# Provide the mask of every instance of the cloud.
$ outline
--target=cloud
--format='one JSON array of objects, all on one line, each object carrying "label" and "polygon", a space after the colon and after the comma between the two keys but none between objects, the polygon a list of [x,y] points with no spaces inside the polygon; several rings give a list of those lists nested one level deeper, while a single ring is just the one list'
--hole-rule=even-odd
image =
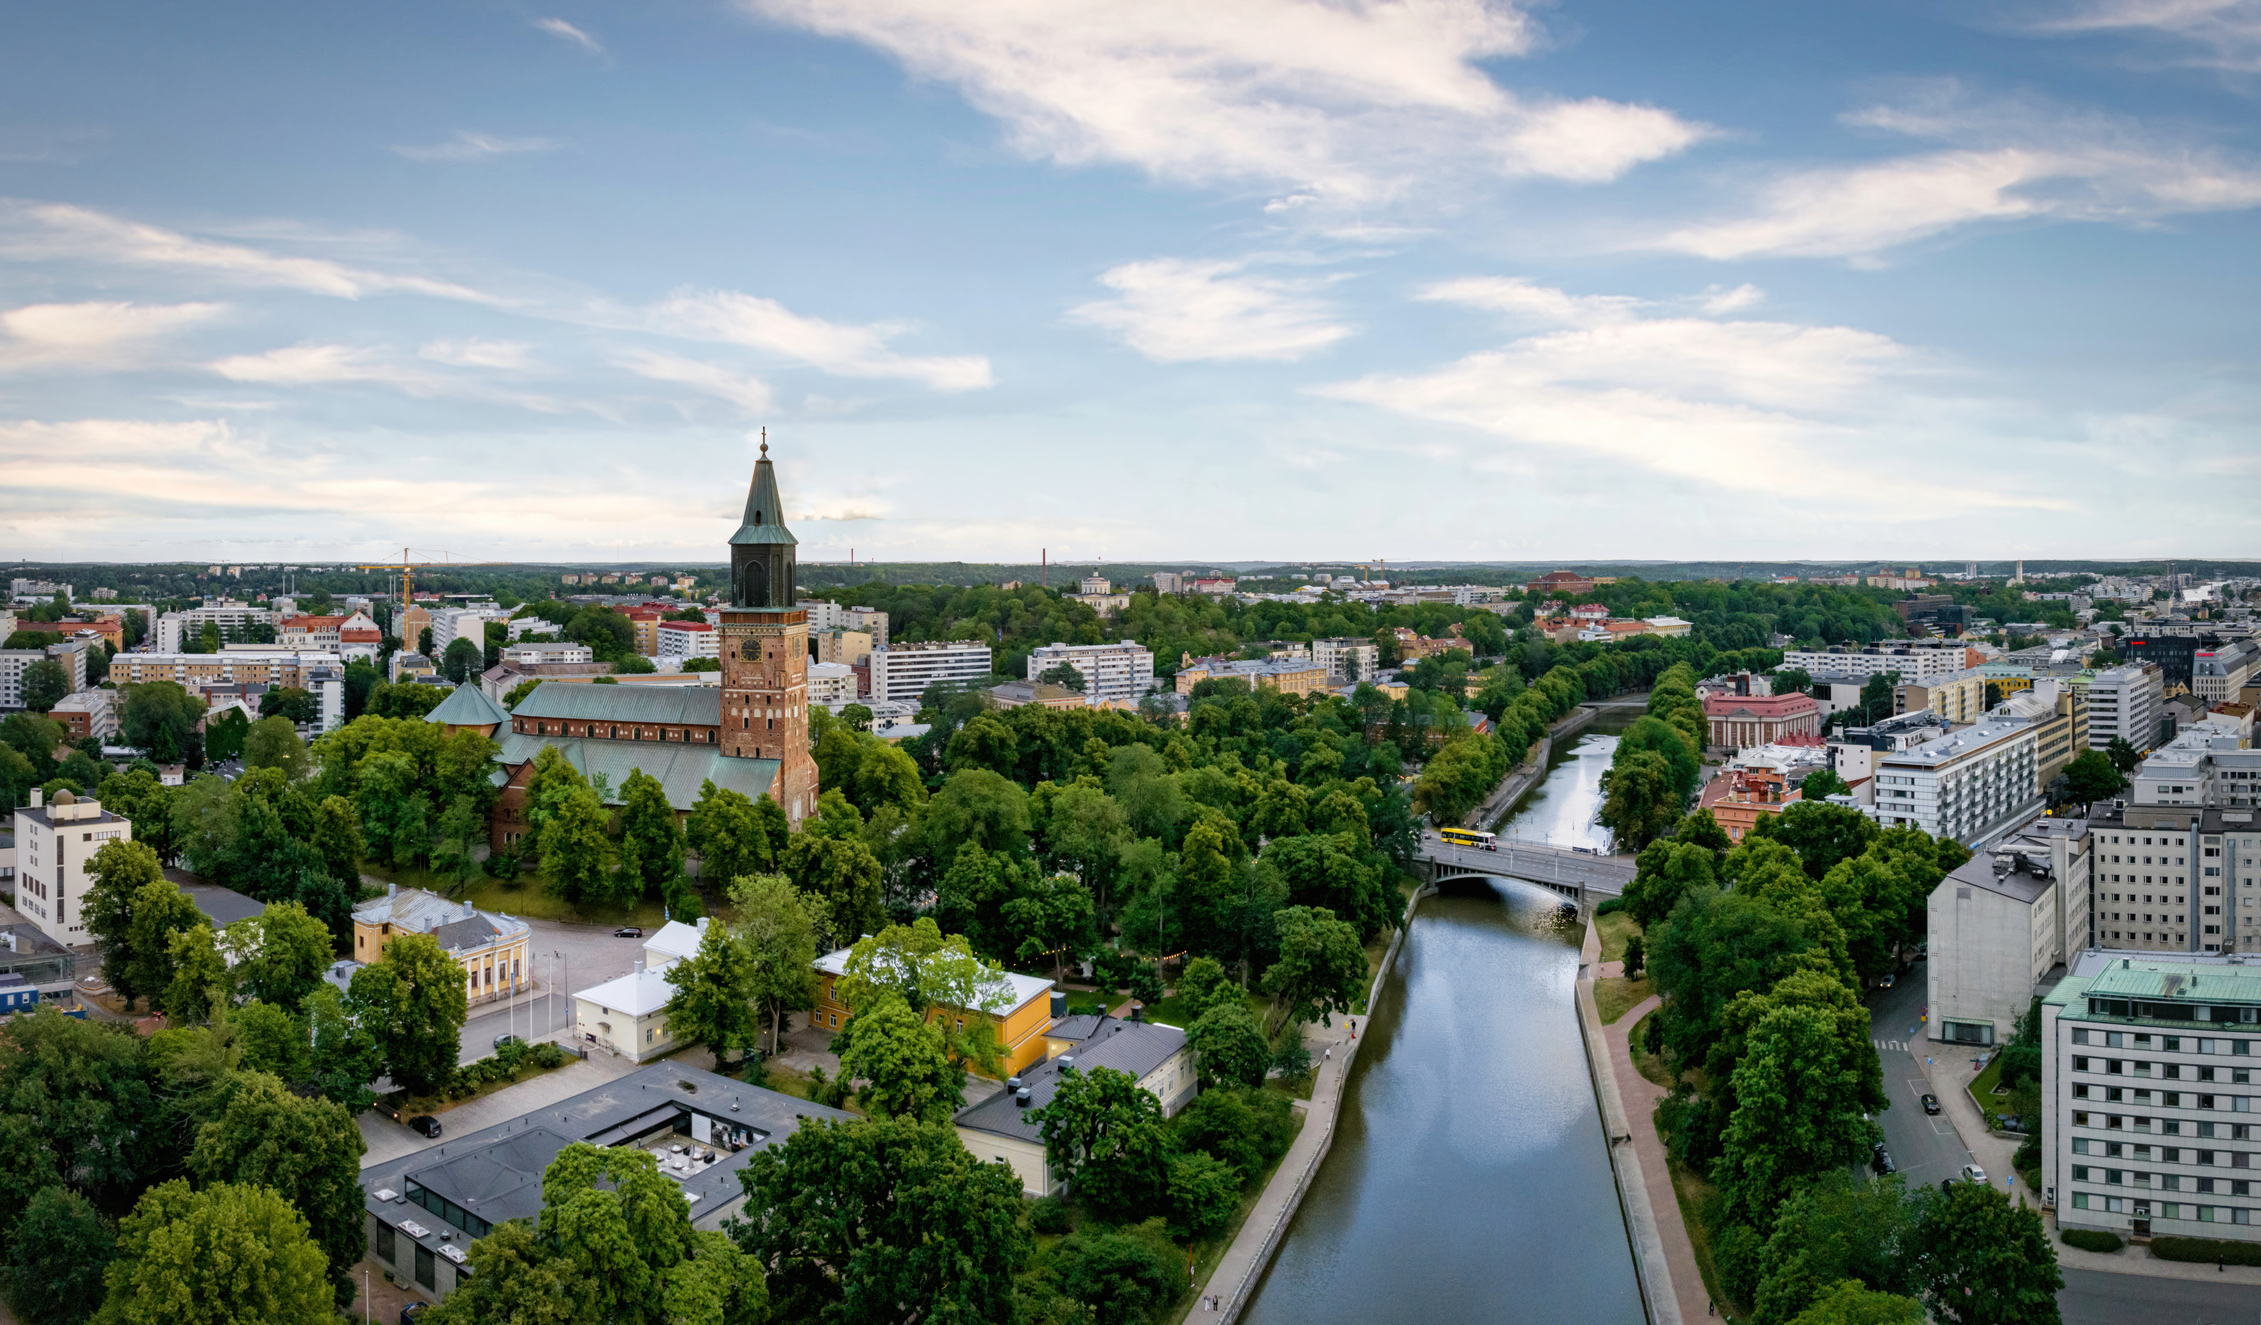
[{"label": "cloud", "polygon": [[396,145],[390,150],[405,158],[421,161],[463,162],[484,160],[499,156],[550,151],[559,146],[556,141],[545,138],[503,138],[459,129],[453,140],[433,145]]},{"label": "cloud", "polygon": [[958,86],[978,108],[1006,122],[1017,149],[1065,164],[1122,161],[1174,182],[1277,185],[1344,204],[1371,201],[1452,172],[1597,181],[1685,149],[1710,131],[1657,108],[1602,100],[1525,99],[1495,84],[1479,62],[1534,52],[1542,37],[1526,13],[1502,0],[1155,0],[1137,5],[1081,0],[739,0],[755,15],[885,50],[915,74]]},{"label": "cloud", "polygon": [[775,409],[775,397],[770,387],[759,378],[736,374],[718,365],[678,356],[649,352],[636,352],[624,357],[619,364],[629,371],[648,379],[688,386],[739,405],[750,415],[760,416]]},{"label": "cloud", "polygon": [[509,372],[539,372],[545,369],[531,357],[530,347],[520,342],[468,338],[460,340],[435,340],[421,347],[418,353],[424,359],[460,367],[483,368]]},{"label": "cloud", "polygon": [[1108,331],[1148,358],[1162,362],[1258,360],[1293,361],[1323,349],[1352,334],[1352,328],[1334,319],[1333,309],[1308,293],[1319,283],[1244,275],[1242,262],[1202,262],[1166,258],[1120,265],[1102,274],[1100,283],[1118,292],[1119,297],[1070,309],[1069,318]]},{"label": "cloud", "polygon": [[2261,0],[2100,0],[2069,13],[2032,22],[2025,30],[2046,35],[2068,35],[2101,32],[2138,32],[2175,40],[2205,52],[2189,62],[2241,72],[2261,72]]},{"label": "cloud", "polygon": [[587,31],[561,18],[551,17],[534,20],[533,26],[541,30],[580,47],[590,53],[601,57],[609,54],[604,46]]},{"label": "cloud", "polygon": [[332,344],[310,344],[278,349],[259,354],[230,356],[209,364],[211,370],[234,381],[276,386],[296,386],[355,382],[377,382],[427,393],[437,380],[432,377],[395,364],[377,352],[363,348]]},{"label": "cloud", "polygon": [[[1516,317],[1559,324],[1422,374],[1377,374],[1316,389],[1320,396],[1374,406],[1409,417],[1463,426],[1527,447],[1566,451],[1708,487],[1788,498],[1844,497],[1847,493],[1915,497],[1920,488],[1835,462],[1830,455],[1864,443],[1891,391],[1919,366],[1921,356],[1887,337],[1851,328],[1639,314],[1641,301],[1597,299],[1512,281],[1461,281],[1430,288],[1422,297],[1498,308]],[[1925,497],[1931,503],[1973,508],[2048,504],[1966,487]]]},{"label": "cloud", "polygon": [[795,314],[778,301],[734,291],[681,290],[662,302],[624,318],[626,326],[680,338],[735,344],[768,352],[844,377],[909,379],[936,390],[952,392],[988,388],[995,383],[989,362],[984,356],[904,356],[887,348],[887,342],[908,329],[900,323],[848,324]]},{"label": "cloud", "polygon": [[185,328],[208,322],[224,313],[226,306],[214,303],[146,305],[118,302],[30,305],[0,313],[0,330],[8,338],[0,341],[0,372],[42,367],[113,368],[131,366],[149,343]]},{"label": "cloud", "polygon": [[1707,290],[1699,305],[1703,312],[1716,316],[1753,306],[1764,301],[1765,293],[1759,287],[1746,283],[1727,289],[1716,287]]},{"label": "cloud", "polygon": [[2250,161],[2200,145],[2163,141],[2128,123],[2036,103],[1973,104],[1947,84],[1906,105],[1875,106],[1845,116],[1847,124],[1896,134],[1954,140],[1958,146],[1856,166],[1789,172],[1758,187],[1759,205],[1746,215],[1684,227],[1659,237],[1652,246],[1720,260],[1759,256],[1860,257],[1974,223],[2024,221],[2141,222],[2179,213],[2247,209],[2261,204],[2261,169]]},{"label": "cloud", "polygon": [[323,259],[290,256],[248,246],[196,238],[180,232],[130,221],[69,204],[35,204],[0,210],[0,255],[38,261],[69,259],[197,272],[249,285],[278,286],[352,300],[367,294],[401,292],[483,304],[500,304],[500,299],[455,283],[419,276],[377,272]]}]

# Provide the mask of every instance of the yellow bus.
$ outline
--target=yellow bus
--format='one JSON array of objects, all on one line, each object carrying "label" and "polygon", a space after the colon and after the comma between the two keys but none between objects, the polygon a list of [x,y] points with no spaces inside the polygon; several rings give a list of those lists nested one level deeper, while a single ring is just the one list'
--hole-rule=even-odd
[{"label": "yellow bus", "polygon": [[1439,830],[1439,837],[1446,843],[1457,846],[1496,851],[1497,835],[1491,832],[1455,827],[1447,827]]}]

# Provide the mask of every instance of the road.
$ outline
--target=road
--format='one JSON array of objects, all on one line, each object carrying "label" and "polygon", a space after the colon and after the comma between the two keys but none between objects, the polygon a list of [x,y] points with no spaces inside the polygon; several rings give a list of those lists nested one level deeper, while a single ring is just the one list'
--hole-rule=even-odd
[{"label": "road", "polygon": [[[1884,1087],[1893,1104],[1880,1118],[1891,1154],[1910,1187],[1951,1177],[1971,1157],[1946,1116],[1925,1116],[1919,1099],[1929,1088],[1906,1048],[1925,1030],[1918,1020],[1925,1000],[1924,968],[1920,963],[1902,977],[1896,988],[1871,994],[1872,1033],[1884,1066]],[[2065,1325],[2261,1325],[2261,1296],[2248,1284],[2066,1269],[2058,1301]]]},{"label": "road", "polygon": [[1447,845],[1432,833],[1425,833],[1417,858],[1475,872],[1545,884],[1582,885],[1588,894],[1605,897],[1619,895],[1637,871],[1632,857],[1602,855],[1502,838],[1496,851]]},{"label": "road", "polygon": [[[527,920],[532,929],[530,972],[538,996],[511,1008],[473,1009],[462,1031],[459,1062],[468,1063],[493,1054],[495,1036],[512,1033],[531,1039],[550,1037],[570,1038],[574,1022],[572,992],[590,988],[629,973],[645,955],[642,938],[616,938],[608,927],[567,924],[543,920]],[[549,997],[554,976],[555,998]]]}]

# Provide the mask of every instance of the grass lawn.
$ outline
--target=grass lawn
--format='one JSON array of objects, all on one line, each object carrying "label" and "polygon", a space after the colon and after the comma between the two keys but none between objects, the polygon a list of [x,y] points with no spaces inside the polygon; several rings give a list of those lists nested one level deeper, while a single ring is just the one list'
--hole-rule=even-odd
[{"label": "grass lawn", "polygon": [[506,882],[480,872],[460,885],[448,876],[413,868],[396,870],[365,863],[362,871],[370,877],[471,902],[480,909],[519,917],[598,925],[639,925],[650,931],[666,923],[663,905],[654,899],[628,907],[588,905],[577,906],[546,894],[537,874],[526,873]]},{"label": "grass lawn", "polygon": [[[1726,1307],[1730,1301],[1721,1289],[1713,1257],[1711,1224],[1707,1216],[1718,1214],[1722,1199],[1714,1188],[1703,1178],[1674,1159],[1669,1165],[1675,1191],[1701,1276],[1709,1297]],[[1721,1313],[1728,1316],[1741,1314],[1739,1310],[1730,1308]]]},{"label": "grass lawn", "polygon": [[1070,1016],[1103,1013],[1123,996],[1111,995],[1095,991],[1077,990],[1066,990],[1067,1012]]},{"label": "grass lawn", "polygon": [[[1186,1015],[1187,1005],[1182,995],[1173,994],[1160,1002],[1146,1007],[1143,1013],[1146,1020],[1181,1028],[1191,1025],[1191,1018]],[[1273,1001],[1267,994],[1249,993],[1244,996],[1250,1011],[1262,1026],[1270,1013]],[[1071,994],[1071,1013],[1075,1010]]]},{"label": "grass lawn", "polygon": [[[1238,1209],[1227,1229],[1206,1244],[1196,1244],[1197,1257],[1192,1262],[1193,1282],[1206,1285],[1221,1259],[1241,1230],[1252,1209],[1277,1171],[1279,1163],[1275,1162],[1245,1189]],[[1190,1291],[1183,1295],[1171,1320],[1181,1322],[1186,1320],[1197,1304],[1197,1295]],[[1293,1119],[1295,1131],[1291,1133],[1290,1146],[1308,1120],[1302,1112],[1296,1112]],[[1230,1285],[1207,1286],[1206,1291],[1221,1294],[1230,1290]]]},{"label": "grass lawn", "polygon": [[1608,978],[1596,980],[1594,989],[1597,1009],[1603,1024],[1612,1024],[1632,1008],[1651,996],[1653,992],[1651,983],[1646,976],[1634,979]]},{"label": "grass lawn", "polygon": [[1651,1012],[1635,1025],[1629,1033],[1629,1051],[1634,1065],[1643,1077],[1660,1086],[1670,1088],[1673,1084],[1664,1064],[1659,1056],[1648,1052],[1644,1047],[1643,1030],[1650,1018],[1658,1014]]},{"label": "grass lawn", "polygon": [[1312,1099],[1316,1076],[1316,1070],[1295,1078],[1277,1077],[1267,1077],[1264,1084],[1265,1090],[1308,1102]]},{"label": "grass lawn", "polygon": [[1596,921],[1601,941],[1601,961],[1623,960],[1627,940],[1642,933],[1642,928],[1630,914],[1620,910],[1599,916]]},{"label": "grass lawn", "polygon": [[1997,1095],[1993,1093],[1999,1083],[2002,1060],[2000,1053],[1996,1052],[1995,1056],[1967,1089],[1967,1094],[1979,1111],[1982,1118],[1991,1125],[1994,1114],[2008,1112],[2010,1097],[2007,1093]]}]

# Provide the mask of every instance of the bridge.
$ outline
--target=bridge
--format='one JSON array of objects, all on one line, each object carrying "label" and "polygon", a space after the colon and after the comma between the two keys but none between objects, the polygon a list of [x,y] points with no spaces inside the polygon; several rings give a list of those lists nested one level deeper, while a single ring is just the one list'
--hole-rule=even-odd
[{"label": "bridge", "polygon": [[1415,858],[1416,871],[1431,885],[1462,878],[1481,877],[1519,880],[1550,889],[1573,901],[1584,915],[1596,899],[1620,895],[1638,870],[1632,857],[1591,854],[1566,848],[1501,840],[1496,850],[1454,846],[1426,834]]}]

